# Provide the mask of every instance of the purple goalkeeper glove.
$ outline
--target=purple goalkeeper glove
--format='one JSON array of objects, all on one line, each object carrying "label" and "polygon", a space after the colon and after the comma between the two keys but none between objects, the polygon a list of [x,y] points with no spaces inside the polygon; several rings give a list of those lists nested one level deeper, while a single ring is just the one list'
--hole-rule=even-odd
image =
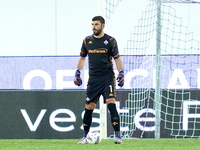
[{"label": "purple goalkeeper glove", "polygon": [[118,84],[118,86],[122,87],[124,84],[124,71],[122,69],[121,72],[120,70],[117,78]]},{"label": "purple goalkeeper glove", "polygon": [[80,76],[80,74],[81,74],[79,69],[77,69],[75,73],[75,77],[74,82],[75,85],[80,86],[82,84],[82,80]]}]

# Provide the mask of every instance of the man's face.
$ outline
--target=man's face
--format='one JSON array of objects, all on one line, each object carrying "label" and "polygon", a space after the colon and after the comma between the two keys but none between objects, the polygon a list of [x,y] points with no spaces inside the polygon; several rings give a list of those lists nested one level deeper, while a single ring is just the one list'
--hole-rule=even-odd
[{"label": "man's face", "polygon": [[97,36],[101,33],[103,28],[103,24],[100,23],[100,21],[93,21],[92,24],[93,34]]}]

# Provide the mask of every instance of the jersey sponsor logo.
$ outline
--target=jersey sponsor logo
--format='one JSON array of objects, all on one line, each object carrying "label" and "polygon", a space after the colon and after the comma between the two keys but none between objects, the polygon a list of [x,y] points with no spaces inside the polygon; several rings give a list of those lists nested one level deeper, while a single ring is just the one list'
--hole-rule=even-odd
[{"label": "jersey sponsor logo", "polygon": [[101,48],[99,49],[90,50],[87,52],[92,53],[107,53],[109,51],[105,48]]},{"label": "jersey sponsor logo", "polygon": [[88,44],[93,44],[93,42],[91,41],[89,41]]},{"label": "jersey sponsor logo", "polygon": [[108,43],[107,39],[106,41],[105,39],[104,44],[107,45]]}]

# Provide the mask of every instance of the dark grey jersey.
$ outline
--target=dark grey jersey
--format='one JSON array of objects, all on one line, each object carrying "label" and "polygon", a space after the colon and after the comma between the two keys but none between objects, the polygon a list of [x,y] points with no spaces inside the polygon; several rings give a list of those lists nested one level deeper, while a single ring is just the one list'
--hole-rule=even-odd
[{"label": "dark grey jersey", "polygon": [[89,74],[90,76],[94,76],[92,75],[99,76],[104,75],[104,74],[113,72],[113,67],[112,58],[116,59],[117,58],[119,57],[119,53],[117,44],[116,39],[106,34],[103,34],[105,35],[101,38],[95,38],[93,35],[89,36],[86,37],[83,42],[80,54],[81,57],[86,57],[88,54]]}]

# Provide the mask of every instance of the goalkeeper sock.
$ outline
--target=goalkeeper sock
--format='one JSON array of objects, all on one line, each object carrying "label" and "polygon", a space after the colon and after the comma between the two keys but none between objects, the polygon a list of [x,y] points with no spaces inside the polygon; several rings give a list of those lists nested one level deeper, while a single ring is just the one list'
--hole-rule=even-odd
[{"label": "goalkeeper sock", "polygon": [[89,131],[92,121],[92,116],[93,110],[89,110],[85,108],[85,112],[83,120],[83,124],[85,133],[86,136]]},{"label": "goalkeeper sock", "polygon": [[119,115],[116,108],[116,104],[112,103],[110,103],[109,105],[108,103],[108,108],[110,112],[111,116],[111,120],[113,128],[115,132],[115,134],[118,134],[120,130],[120,124],[119,119],[120,121],[119,116]]}]

